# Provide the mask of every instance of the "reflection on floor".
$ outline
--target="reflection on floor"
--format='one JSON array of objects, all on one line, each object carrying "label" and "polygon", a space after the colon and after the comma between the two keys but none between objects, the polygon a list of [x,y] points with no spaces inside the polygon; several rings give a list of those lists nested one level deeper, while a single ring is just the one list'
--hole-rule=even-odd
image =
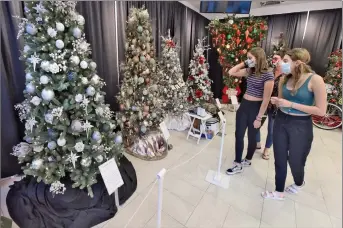
[{"label": "reflection on floor", "polygon": [[[247,227],[251,228],[284,227],[308,228],[313,227],[342,227],[342,130],[326,131],[315,128],[315,137],[306,168],[306,187],[297,195],[287,195],[286,201],[280,202],[261,199],[260,193],[266,189],[273,190],[274,186],[274,162],[272,154],[269,161],[262,160],[260,151],[255,154],[252,167],[246,168],[242,174],[231,177],[229,189],[221,189],[205,181],[208,169],[216,169],[220,145],[220,137],[215,137],[203,152],[187,163],[167,173],[165,177],[163,198],[162,227],[167,228],[208,228]],[[153,185],[157,173],[163,168],[169,169],[185,161],[201,150],[209,142],[203,139],[198,146],[195,140],[186,141],[186,132],[171,132],[170,142],[175,146],[164,160],[151,162],[143,161],[127,155],[133,163],[138,175],[138,190],[120,210],[114,218],[95,227],[100,228],[124,228],[128,221],[147,193],[152,188],[151,193],[127,228],[155,228],[157,219],[157,184]],[[234,153],[234,112],[226,115],[227,121],[227,133],[225,141],[222,172],[232,164]],[[1,207],[4,214],[8,213],[5,204],[5,200],[10,180],[1,186]],[[262,127],[262,140],[266,138],[266,126]],[[288,172],[287,184],[292,184],[292,175]]]}]

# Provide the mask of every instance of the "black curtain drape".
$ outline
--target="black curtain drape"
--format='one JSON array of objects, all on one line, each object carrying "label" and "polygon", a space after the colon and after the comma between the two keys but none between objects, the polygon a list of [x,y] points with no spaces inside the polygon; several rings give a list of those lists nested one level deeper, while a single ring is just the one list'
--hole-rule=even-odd
[{"label": "black curtain drape", "polygon": [[311,55],[311,60],[310,64],[314,71],[323,77],[325,75],[326,67],[330,53],[340,47],[339,46],[342,41],[342,9],[332,9],[334,10],[314,11],[310,11],[306,31],[302,47],[307,49]]},{"label": "black curtain drape", "polygon": [[263,42],[263,46],[267,54],[271,54],[272,50],[273,42],[276,42],[281,32],[283,32],[286,43],[289,48],[302,47],[302,41],[305,28],[306,20],[307,16],[307,12],[300,12],[302,13],[297,13],[277,15],[268,16],[268,33],[265,41]]},{"label": "black curtain drape", "polygon": [[209,73],[209,75],[213,82],[212,83],[212,90],[214,94],[214,98],[218,98],[221,99],[222,95],[222,90],[224,86],[223,79],[222,67],[218,61],[219,57],[219,55],[216,49],[212,45],[211,40],[212,42],[212,38],[210,34],[209,37],[209,43],[211,48],[208,52],[208,62],[210,66]]},{"label": "black curtain drape", "polygon": [[115,97],[119,91],[119,61],[117,47],[115,2],[113,1],[103,1],[99,2],[93,1],[78,1],[76,9],[85,19],[85,31],[87,42],[91,44],[92,52],[92,58],[97,64],[97,71],[99,76],[105,80],[106,85],[103,89],[106,93],[105,102],[110,105],[112,110],[119,110],[115,98]]},{"label": "black curtain drape", "polygon": [[24,126],[19,120],[17,113],[14,109],[14,105],[24,100],[23,93],[25,82],[25,74],[23,64],[19,59],[22,40],[17,40],[17,20],[12,17],[14,15],[23,16],[23,11],[22,2],[15,2],[7,1],[0,3],[1,39],[1,57],[0,61],[1,67],[1,178],[8,177],[20,173],[20,167],[18,163],[17,158],[11,155],[13,146],[19,143],[24,135]]}]

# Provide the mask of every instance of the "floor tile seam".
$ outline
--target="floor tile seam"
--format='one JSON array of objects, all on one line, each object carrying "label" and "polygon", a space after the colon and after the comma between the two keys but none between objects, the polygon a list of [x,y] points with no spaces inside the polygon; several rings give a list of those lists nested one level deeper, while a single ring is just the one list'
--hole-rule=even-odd
[{"label": "floor tile seam", "polygon": [[210,186],[211,185],[209,185],[204,193],[198,203],[194,208],[194,209],[188,218],[184,225],[184,226],[188,227],[187,226],[186,224],[187,224],[189,220],[192,216],[197,208],[204,197],[206,193]]},{"label": "floor tile seam", "polygon": [[[334,227],[333,224],[330,211],[329,209],[326,201],[325,198],[324,199],[324,201],[328,214],[328,215],[330,219],[331,226]],[[321,184],[320,186],[323,196],[323,198],[324,196]]]}]

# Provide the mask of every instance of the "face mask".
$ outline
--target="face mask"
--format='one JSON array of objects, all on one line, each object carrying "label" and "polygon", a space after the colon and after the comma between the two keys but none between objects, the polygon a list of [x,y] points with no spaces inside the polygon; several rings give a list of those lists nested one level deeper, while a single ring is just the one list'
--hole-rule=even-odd
[{"label": "face mask", "polygon": [[255,62],[253,60],[249,59],[246,60],[246,64],[247,64],[249,68],[255,67]]},{"label": "face mask", "polygon": [[291,73],[291,67],[290,63],[286,63],[282,62],[281,67],[281,71],[282,73],[287,75]]}]

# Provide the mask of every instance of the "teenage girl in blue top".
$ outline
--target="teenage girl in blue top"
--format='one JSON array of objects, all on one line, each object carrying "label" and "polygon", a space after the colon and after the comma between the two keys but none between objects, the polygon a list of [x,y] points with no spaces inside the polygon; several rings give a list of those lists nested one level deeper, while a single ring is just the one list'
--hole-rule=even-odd
[{"label": "teenage girl in blue top", "polygon": [[271,102],[279,107],[274,124],[273,146],[275,161],[275,179],[276,189],[272,192],[267,191],[262,193],[262,197],[279,200],[284,200],[285,183],[287,174],[287,160],[289,163],[293,178],[295,183],[286,188],[286,193],[295,194],[305,185],[304,176],[304,169],[306,160],[311,148],[313,137],[312,115],[324,116],[326,114],[327,100],[326,88],[322,77],[314,73],[307,64],[310,62],[310,54],[306,49],[300,48],[296,48],[287,52],[283,59],[281,67],[282,71],[285,76],[280,79],[278,97],[272,97]]}]

